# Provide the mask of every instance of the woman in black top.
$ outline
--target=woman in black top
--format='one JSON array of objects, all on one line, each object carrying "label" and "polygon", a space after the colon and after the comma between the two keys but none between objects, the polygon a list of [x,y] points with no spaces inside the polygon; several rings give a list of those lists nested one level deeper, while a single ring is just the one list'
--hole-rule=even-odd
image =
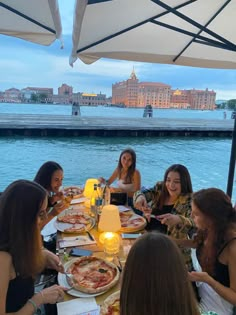
[{"label": "woman in black top", "polygon": [[47,288],[34,295],[34,277],[46,267],[54,269],[58,271],[63,271],[62,265],[60,266],[58,257],[46,250],[42,250],[42,242],[40,234],[40,225],[46,214],[47,202],[47,194],[43,187],[34,182],[23,180],[18,180],[9,185],[0,197],[0,280],[0,314],[2,315],[19,311],[25,315],[31,315],[35,313],[38,307],[42,304],[50,303],[52,304],[63,300],[64,296],[63,288],[57,285]]},{"label": "woman in black top", "polygon": [[196,257],[193,259],[196,271],[190,272],[190,280],[199,282],[199,294],[201,299],[200,304],[204,311],[213,310],[219,315],[229,315],[233,314],[233,305],[236,305],[236,211],[232,205],[230,198],[220,189],[212,188],[207,189],[203,189],[193,194],[192,209],[192,216],[197,228],[197,234],[194,240],[182,242],[182,245],[196,247]]}]

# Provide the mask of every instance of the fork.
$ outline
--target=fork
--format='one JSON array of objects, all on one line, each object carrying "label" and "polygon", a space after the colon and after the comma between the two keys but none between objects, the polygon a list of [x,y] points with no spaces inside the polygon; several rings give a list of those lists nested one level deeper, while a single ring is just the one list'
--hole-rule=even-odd
[{"label": "fork", "polygon": [[68,291],[74,288],[74,284],[72,278],[73,274],[66,272],[64,272],[65,275],[67,279],[67,281],[70,286],[71,287],[66,290]]},{"label": "fork", "polygon": [[94,241],[94,238],[93,237],[87,228],[86,226],[85,229],[85,230],[88,236],[91,241]]}]

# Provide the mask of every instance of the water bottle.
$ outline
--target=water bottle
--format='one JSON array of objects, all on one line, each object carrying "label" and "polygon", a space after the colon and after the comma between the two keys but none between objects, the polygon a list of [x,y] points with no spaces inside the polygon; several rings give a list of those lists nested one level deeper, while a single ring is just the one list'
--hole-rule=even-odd
[{"label": "water bottle", "polygon": [[91,216],[95,217],[96,219],[97,209],[97,201],[99,197],[98,194],[97,188],[97,184],[94,184],[94,188],[90,201],[90,206]]},{"label": "water bottle", "polygon": [[104,205],[106,205],[110,204],[110,188],[108,183],[107,180],[103,191],[103,201]]},{"label": "water bottle", "polygon": [[90,204],[91,216],[93,216],[95,219],[96,225],[98,222],[98,215],[100,214],[101,208],[101,204],[102,204],[101,200],[102,200],[99,194],[98,187],[98,185],[96,184],[94,184],[94,188],[93,193],[90,200]]},{"label": "water bottle", "polygon": [[98,197],[96,201],[97,208],[97,212],[98,216],[99,217],[101,213],[103,204],[103,194],[102,190],[101,185],[99,182],[97,185]]}]

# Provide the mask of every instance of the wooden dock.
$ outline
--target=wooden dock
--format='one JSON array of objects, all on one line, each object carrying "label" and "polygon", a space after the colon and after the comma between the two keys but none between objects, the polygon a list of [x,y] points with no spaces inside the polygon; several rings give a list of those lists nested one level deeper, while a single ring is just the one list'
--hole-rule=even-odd
[{"label": "wooden dock", "polygon": [[64,115],[48,115],[4,114],[0,114],[0,136],[13,136],[17,135],[24,136],[60,137],[65,136],[93,136],[116,137],[142,137],[181,136],[214,137],[231,137],[233,132],[234,120],[228,120],[224,119],[220,120],[188,119],[145,118],[91,117],[83,117]]}]

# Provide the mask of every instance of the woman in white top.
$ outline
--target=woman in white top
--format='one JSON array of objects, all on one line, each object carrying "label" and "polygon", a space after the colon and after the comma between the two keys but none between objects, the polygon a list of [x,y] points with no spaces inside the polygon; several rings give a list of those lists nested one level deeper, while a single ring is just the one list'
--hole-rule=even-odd
[{"label": "woman in white top", "polygon": [[111,185],[116,179],[118,188],[112,188],[111,192],[124,192],[128,194],[128,197],[133,197],[133,193],[136,191],[141,189],[141,177],[140,173],[136,168],[136,154],[133,149],[129,148],[123,150],[120,155],[118,165],[110,177],[107,181],[103,178],[99,178],[99,181],[103,183],[108,183],[106,184]]}]

